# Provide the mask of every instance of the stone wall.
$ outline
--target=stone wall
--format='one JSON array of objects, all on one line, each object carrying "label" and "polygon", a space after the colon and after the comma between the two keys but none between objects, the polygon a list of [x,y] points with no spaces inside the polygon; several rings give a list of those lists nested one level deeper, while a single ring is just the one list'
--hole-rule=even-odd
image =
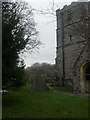
[{"label": "stone wall", "polygon": [[89,47],[90,43],[89,38],[90,38],[88,33],[89,31],[90,15],[89,10],[90,2],[84,2],[82,3],[74,2],[70,4],[72,5],[66,6],[64,6],[62,10],[58,9],[56,12],[57,18],[57,51],[56,62],[56,66],[59,76],[59,81],[62,81],[62,77],[63,77],[65,71],[65,83],[66,83],[73,86],[74,90],[80,90],[80,68],[83,63],[88,60],[89,60],[89,53],[90,55]]}]

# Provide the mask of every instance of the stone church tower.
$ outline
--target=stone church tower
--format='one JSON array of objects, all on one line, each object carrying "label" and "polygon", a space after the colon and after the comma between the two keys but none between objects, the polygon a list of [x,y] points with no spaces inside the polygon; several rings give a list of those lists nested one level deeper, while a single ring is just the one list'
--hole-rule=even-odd
[{"label": "stone church tower", "polygon": [[73,90],[79,91],[83,93],[88,92],[90,92],[90,2],[72,2],[71,5],[67,6],[67,5],[62,8],[61,11],[59,8],[56,12],[57,20],[57,31],[56,29],[57,36],[57,40],[56,57],[56,71],[58,83],[59,84],[63,85],[61,84],[69,85],[73,87]]}]

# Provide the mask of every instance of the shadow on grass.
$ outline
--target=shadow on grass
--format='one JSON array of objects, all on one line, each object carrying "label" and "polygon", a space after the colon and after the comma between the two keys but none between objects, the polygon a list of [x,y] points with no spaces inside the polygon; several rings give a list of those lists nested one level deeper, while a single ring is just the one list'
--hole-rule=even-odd
[{"label": "shadow on grass", "polygon": [[15,97],[16,96],[11,96],[7,94],[8,95],[2,95],[2,106],[5,107],[9,107],[14,106],[18,104],[20,104],[21,100]]}]

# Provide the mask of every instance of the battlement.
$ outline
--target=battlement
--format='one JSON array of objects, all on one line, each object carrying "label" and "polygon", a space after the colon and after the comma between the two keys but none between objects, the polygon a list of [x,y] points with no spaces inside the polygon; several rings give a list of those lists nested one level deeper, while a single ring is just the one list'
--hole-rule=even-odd
[{"label": "battlement", "polygon": [[60,15],[58,14],[63,13],[67,11],[75,8],[76,7],[83,5],[89,5],[90,3],[90,2],[73,2],[69,5],[62,6],[64,7],[61,9],[57,9],[56,11],[56,15]]}]

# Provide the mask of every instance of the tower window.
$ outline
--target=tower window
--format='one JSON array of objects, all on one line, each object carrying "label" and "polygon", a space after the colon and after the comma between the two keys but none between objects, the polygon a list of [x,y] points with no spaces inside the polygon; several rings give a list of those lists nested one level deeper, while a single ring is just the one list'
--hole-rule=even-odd
[{"label": "tower window", "polygon": [[70,41],[72,41],[72,35],[69,35]]},{"label": "tower window", "polygon": [[72,15],[70,11],[67,13],[68,17],[67,15],[67,19],[69,22],[72,18]]}]

